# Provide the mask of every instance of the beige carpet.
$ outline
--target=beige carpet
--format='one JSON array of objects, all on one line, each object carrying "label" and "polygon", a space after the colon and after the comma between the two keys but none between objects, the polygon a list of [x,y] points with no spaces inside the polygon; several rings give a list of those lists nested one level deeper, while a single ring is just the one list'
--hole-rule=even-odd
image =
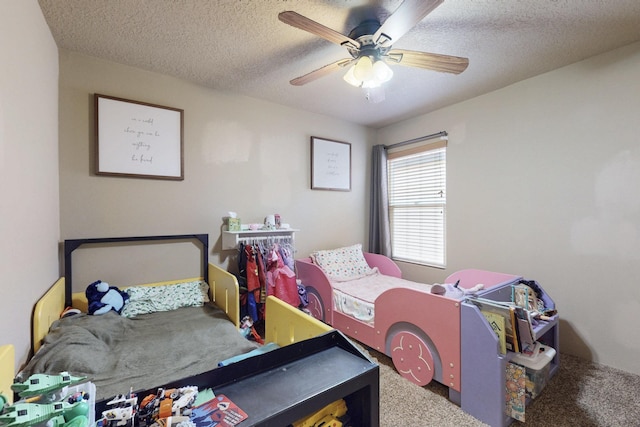
[{"label": "beige carpet", "polygon": [[[526,409],[527,422],[523,423],[514,420],[513,426],[561,427],[565,426],[588,427],[604,426],[619,427],[640,427],[640,376],[634,375],[598,364],[590,363],[573,356],[561,354],[560,369],[540,395]],[[457,406],[448,400],[448,389],[435,381],[423,388],[413,384],[398,375],[388,357],[371,349],[367,349],[368,353],[380,363],[380,423],[381,427],[410,426],[436,426],[440,427],[487,426],[464,412]]]}]

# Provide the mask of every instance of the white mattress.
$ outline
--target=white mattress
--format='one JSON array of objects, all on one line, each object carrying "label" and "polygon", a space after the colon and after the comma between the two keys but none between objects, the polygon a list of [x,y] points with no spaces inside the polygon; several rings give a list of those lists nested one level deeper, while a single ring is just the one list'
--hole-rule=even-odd
[{"label": "white mattress", "polygon": [[369,324],[373,325],[375,314],[375,301],[379,295],[390,289],[399,288],[410,288],[430,292],[431,285],[414,282],[399,278],[383,275],[378,272],[369,276],[349,281],[332,281],[334,310],[350,316]]}]

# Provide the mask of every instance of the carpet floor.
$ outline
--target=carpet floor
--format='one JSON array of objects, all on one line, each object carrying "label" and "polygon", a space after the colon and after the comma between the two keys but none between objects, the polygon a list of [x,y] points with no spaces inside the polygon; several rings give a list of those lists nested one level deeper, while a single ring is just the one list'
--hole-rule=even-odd
[{"label": "carpet floor", "polygon": [[[562,427],[566,426],[587,427],[640,427],[640,376],[605,366],[589,362],[571,355],[560,354],[560,368],[557,373],[549,382],[543,391],[526,409],[526,423],[514,421],[513,426]],[[380,364],[380,423],[381,427],[404,426],[426,427],[431,426],[445,427],[474,426],[485,427],[486,425],[463,411],[456,405],[448,400],[448,389],[435,381],[424,387],[420,387],[404,379],[396,372],[390,359],[382,353],[366,348],[366,351]]]}]

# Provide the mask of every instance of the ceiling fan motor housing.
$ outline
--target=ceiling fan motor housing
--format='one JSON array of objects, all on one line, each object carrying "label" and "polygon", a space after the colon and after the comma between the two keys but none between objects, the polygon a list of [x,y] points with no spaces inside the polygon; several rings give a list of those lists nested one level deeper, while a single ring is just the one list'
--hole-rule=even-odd
[{"label": "ceiling fan motor housing", "polygon": [[[349,38],[357,41],[360,45],[359,47],[355,46],[348,42],[343,43],[353,58],[359,58],[364,56],[368,56],[375,60],[380,60],[383,55],[392,47],[390,46],[384,47],[380,45],[379,41],[374,41],[373,36],[380,27],[381,25],[379,21],[374,19],[370,19],[364,21],[352,30],[349,34]],[[384,34],[380,37],[385,41],[389,39]]]}]

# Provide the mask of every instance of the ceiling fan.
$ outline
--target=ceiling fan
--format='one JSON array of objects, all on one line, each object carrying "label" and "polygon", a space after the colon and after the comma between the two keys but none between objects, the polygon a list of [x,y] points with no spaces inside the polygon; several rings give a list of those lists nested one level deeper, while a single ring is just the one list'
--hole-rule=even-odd
[{"label": "ceiling fan", "polygon": [[346,47],[351,57],[339,60],[290,81],[292,85],[301,86],[334,72],[353,65],[343,78],[350,84],[367,89],[375,89],[392,77],[393,73],[388,64],[394,64],[456,74],[463,72],[467,67],[469,62],[467,58],[402,49],[393,49],[392,45],[445,0],[406,0],[382,24],[376,19],[365,20],[357,26],[346,36],[321,24],[293,11],[282,11],[278,17],[282,22],[316,35],[333,43]]}]

